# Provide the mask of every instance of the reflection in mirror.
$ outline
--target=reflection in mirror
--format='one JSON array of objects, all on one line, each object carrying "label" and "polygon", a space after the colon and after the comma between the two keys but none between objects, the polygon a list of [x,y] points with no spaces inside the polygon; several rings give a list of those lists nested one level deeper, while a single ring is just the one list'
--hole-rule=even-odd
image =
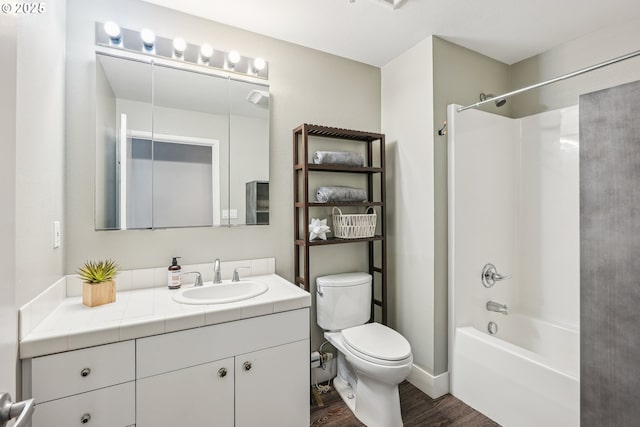
[{"label": "reflection in mirror", "polygon": [[230,208],[232,225],[246,224],[250,225],[269,224],[269,106],[270,100],[268,88],[262,85],[230,80],[229,85],[229,128],[231,141],[230,148],[230,174],[229,178],[230,192]]},{"label": "reflection in mirror", "polygon": [[[154,136],[153,187],[153,228],[218,225],[228,223],[228,219],[221,219],[221,210],[228,209],[229,133],[229,120],[228,79],[171,68],[156,66],[154,72],[153,132]],[[160,146],[158,135],[163,135]]]},{"label": "reflection in mirror", "polygon": [[268,224],[269,90],[267,86],[161,65],[97,54],[96,95],[96,229],[137,229],[248,224]]},{"label": "reflection in mirror", "polygon": [[[106,56],[98,55],[96,62],[96,130],[95,225],[96,229],[127,229],[127,203],[131,201],[131,196],[127,191],[128,174],[134,174],[139,182],[147,186],[147,192],[151,191],[151,171],[132,167],[150,146],[145,147],[143,143],[134,142],[132,135],[127,133],[129,120],[134,120],[141,128],[150,129],[152,121],[151,111],[137,108],[130,110],[131,106],[150,105],[152,100],[152,66],[149,64]],[[151,211],[150,199],[136,200],[135,209]],[[151,226],[150,220],[139,228],[147,228]]]}]

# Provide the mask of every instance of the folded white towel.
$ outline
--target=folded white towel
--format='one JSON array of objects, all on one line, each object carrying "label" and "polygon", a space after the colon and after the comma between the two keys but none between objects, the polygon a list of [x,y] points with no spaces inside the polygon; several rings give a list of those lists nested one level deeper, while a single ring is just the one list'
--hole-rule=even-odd
[{"label": "folded white towel", "polygon": [[364,202],[368,200],[367,191],[363,189],[343,186],[334,186],[326,187],[322,186],[317,188],[316,195],[317,202],[329,203],[327,202]]},{"label": "folded white towel", "polygon": [[335,165],[358,166],[364,166],[364,157],[359,153],[339,151],[316,151],[313,156],[313,162],[316,164],[331,164]]}]

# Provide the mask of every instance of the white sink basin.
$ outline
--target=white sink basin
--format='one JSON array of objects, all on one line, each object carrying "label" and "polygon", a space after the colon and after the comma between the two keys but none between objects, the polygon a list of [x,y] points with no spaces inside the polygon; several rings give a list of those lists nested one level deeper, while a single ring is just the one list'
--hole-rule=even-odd
[{"label": "white sink basin", "polygon": [[255,297],[264,293],[268,290],[268,285],[262,282],[247,280],[241,280],[243,281],[220,284],[209,285],[198,287],[193,287],[180,290],[174,294],[173,300],[179,303],[186,304],[206,304],[222,304],[245,300]]}]

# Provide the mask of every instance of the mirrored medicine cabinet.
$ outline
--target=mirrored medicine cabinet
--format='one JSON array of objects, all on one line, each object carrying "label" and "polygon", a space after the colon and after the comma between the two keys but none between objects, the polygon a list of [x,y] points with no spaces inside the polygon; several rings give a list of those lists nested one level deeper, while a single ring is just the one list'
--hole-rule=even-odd
[{"label": "mirrored medicine cabinet", "polygon": [[239,80],[229,75],[215,75],[153,62],[98,53],[96,57],[96,127],[95,230],[117,230],[269,224],[269,87],[265,84]]}]

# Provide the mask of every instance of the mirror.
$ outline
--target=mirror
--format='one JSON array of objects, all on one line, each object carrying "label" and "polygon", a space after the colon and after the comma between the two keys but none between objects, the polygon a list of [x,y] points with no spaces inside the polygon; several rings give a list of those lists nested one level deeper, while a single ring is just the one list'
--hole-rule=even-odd
[{"label": "mirror", "polygon": [[269,97],[268,86],[151,63],[96,54],[96,172],[95,229],[141,229],[256,224],[268,224],[269,174]]},{"label": "mirror", "polygon": [[245,224],[250,225],[269,224],[269,146],[268,142],[269,126],[269,92],[264,86],[233,80],[229,80],[229,116],[230,138],[233,143],[230,146],[229,204],[231,215],[230,221],[232,225]]}]

